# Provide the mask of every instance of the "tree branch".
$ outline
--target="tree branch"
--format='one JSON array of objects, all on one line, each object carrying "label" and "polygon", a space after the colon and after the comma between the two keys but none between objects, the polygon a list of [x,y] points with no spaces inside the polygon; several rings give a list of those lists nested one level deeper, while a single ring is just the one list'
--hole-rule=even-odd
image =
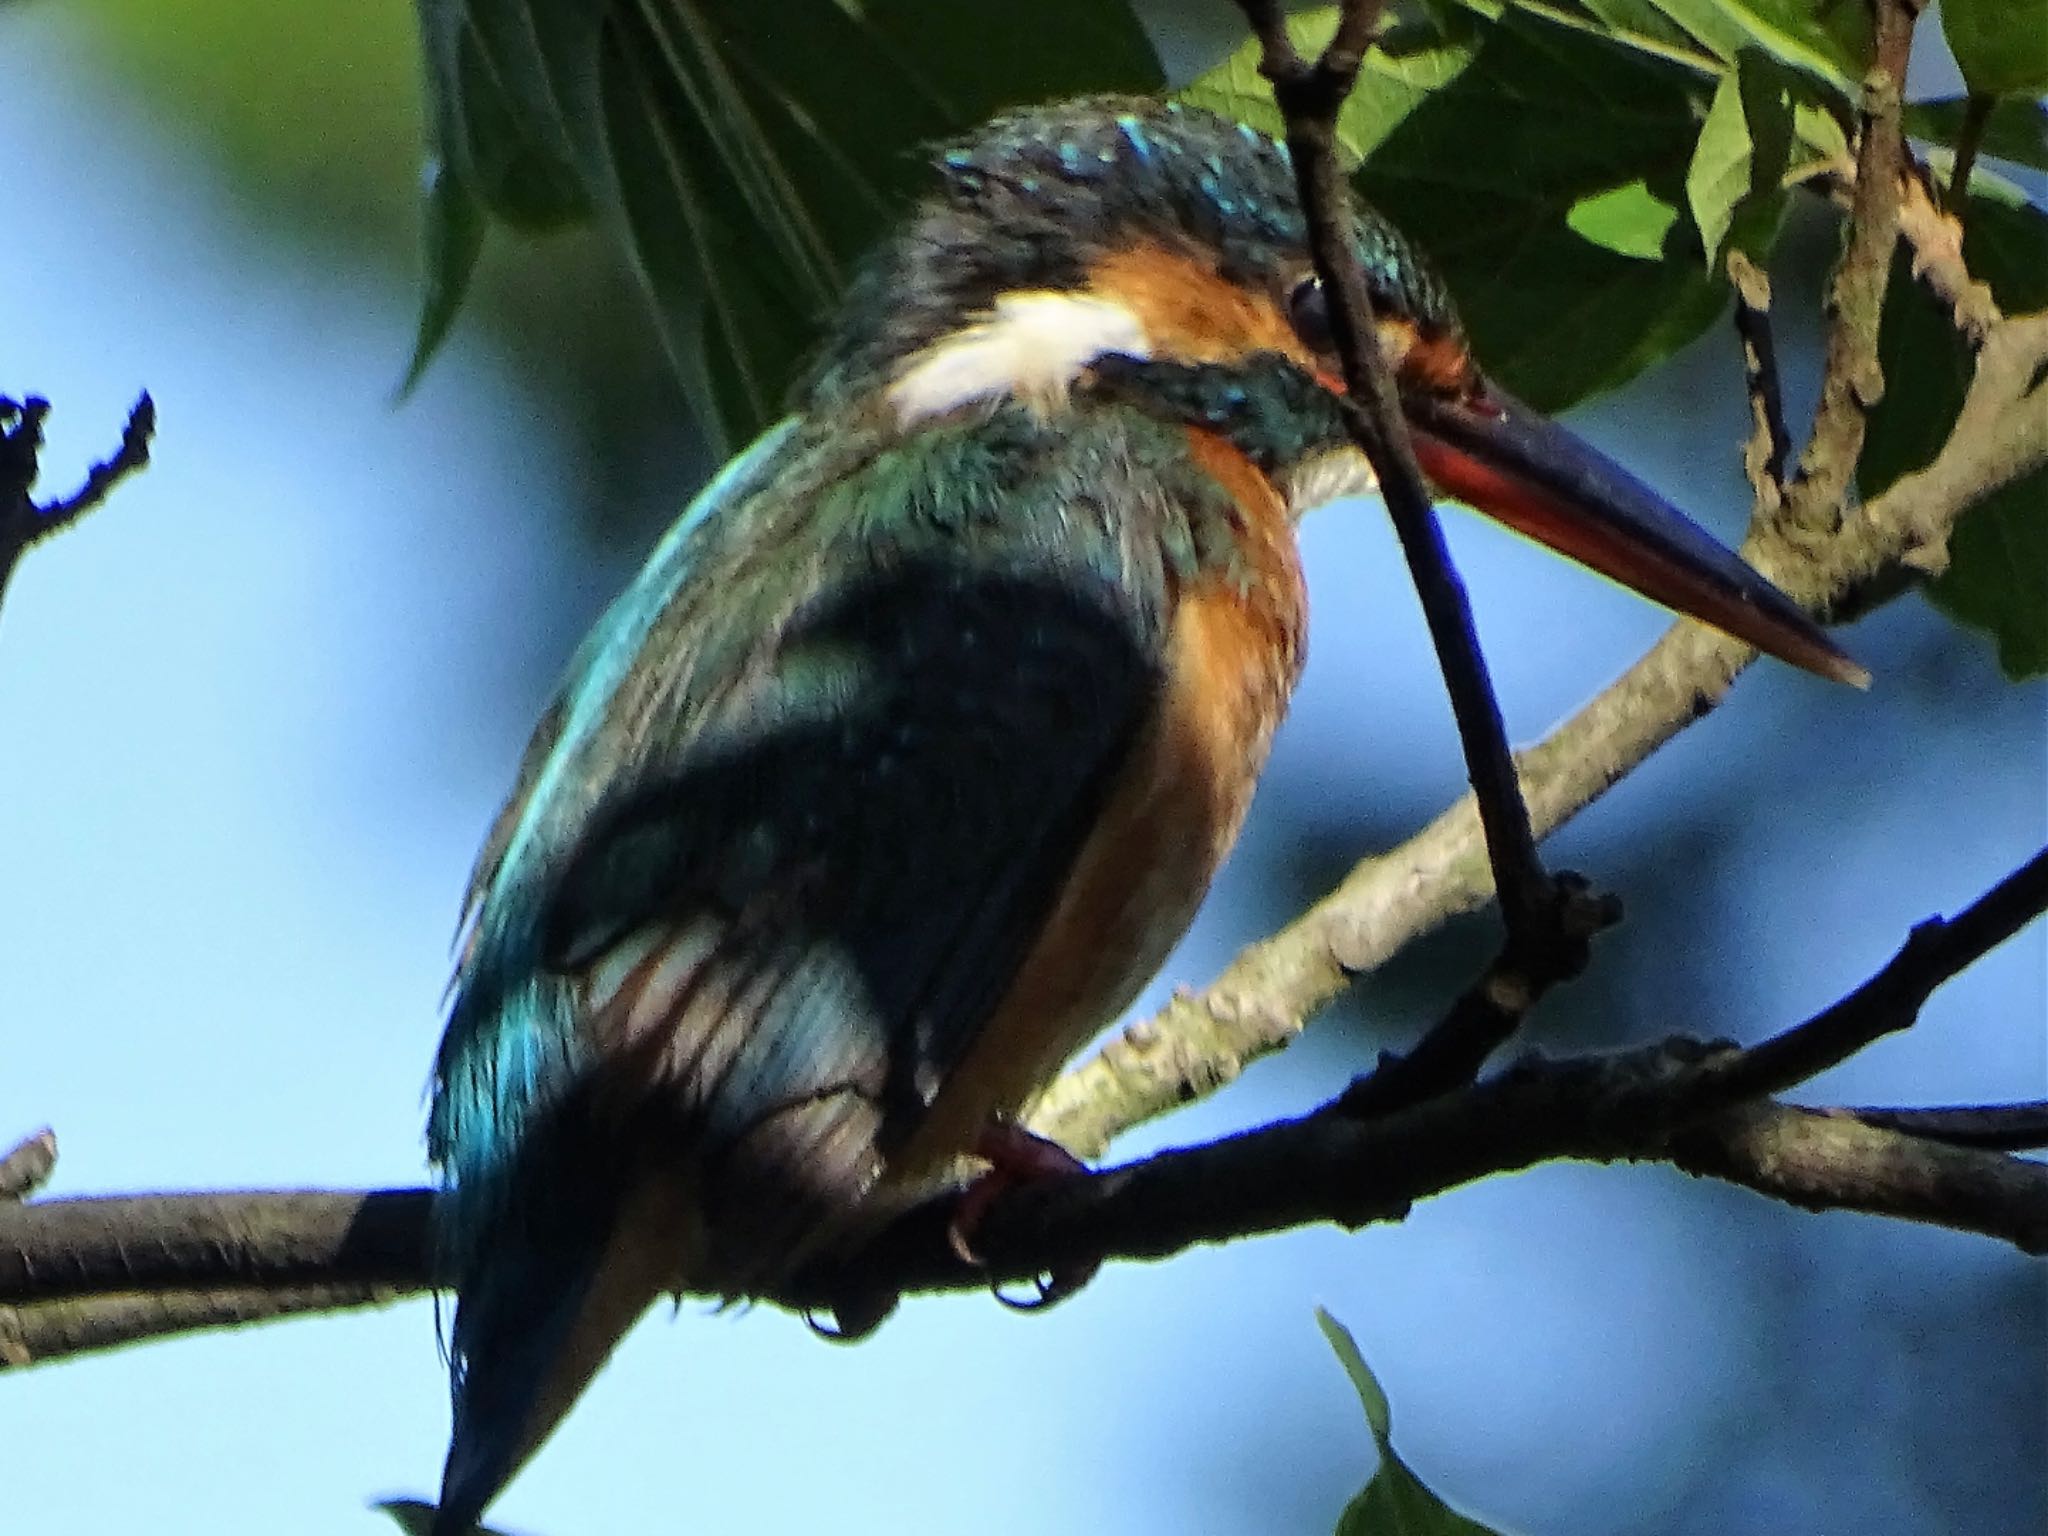
[{"label": "tree branch", "polygon": [[1878,354],[1879,331],[1892,254],[1897,242],[1905,151],[1901,128],[1903,93],[1914,25],[1922,0],[1875,0],[1875,63],[1865,78],[1854,186],[1845,249],[1830,282],[1824,375],[1814,425],[1784,509],[1795,526],[1826,528],[1837,522],[1862,449],[1867,414],[1882,398],[1884,385]]},{"label": "tree branch", "polygon": [[[1406,1055],[1384,1054],[1374,1070],[1354,1083],[1337,1102],[1339,1111],[1361,1117],[1382,1115],[1423,1102],[1474,1080],[1489,1057],[1507,1041],[1535,1002],[1525,971],[1504,951],[1475,986],[1468,989]],[[1563,876],[1559,886],[1567,901],[1560,911],[1577,927],[1573,938],[1580,945],[1621,918],[1618,899],[1594,895],[1575,877]]]},{"label": "tree branch", "polygon": [[1808,1211],[1853,1210],[1997,1237],[2032,1255],[2048,1254],[2048,1211],[2041,1202],[2048,1191],[2048,1166],[1997,1152],[1948,1145],[1865,1123],[1843,1112],[1810,1111],[1763,1100],[1729,1110],[1675,1138],[1670,1152],[1674,1165],[1687,1172],[1739,1184]]},{"label": "tree branch", "polygon": [[132,408],[117,453],[92,466],[78,492],[48,504],[36,504],[32,492],[39,475],[39,458],[43,444],[42,425],[50,409],[48,402],[33,396],[19,402],[0,396],[0,601],[4,597],[13,569],[26,549],[64,528],[100,504],[120,481],[148,463],[150,441],[155,429],[155,407],[146,391]]},{"label": "tree branch", "polygon": [[[861,1250],[816,1263],[759,1298],[798,1310],[877,1316],[876,1300],[914,1291],[969,1289],[1117,1259],[1159,1259],[1190,1246],[1325,1221],[1349,1227],[1404,1217],[1413,1202],[1490,1175],[1553,1160],[1662,1160],[1812,1209],[1850,1209],[1939,1224],[2048,1254],[2048,1166],[1875,1124],[1858,1112],[1726,1099],[1750,1081],[1741,1066],[1759,1054],[1682,1038],[1618,1055],[1521,1063],[1486,1081],[1417,1096],[1426,1075],[1386,1067],[1314,1114],[1078,1178],[1021,1183],[999,1195],[975,1227],[976,1264],[961,1259],[953,1233],[958,1192],[939,1194],[901,1217]],[[0,1205],[0,1363],[24,1364],[185,1329],[388,1301],[451,1280],[436,1269],[428,1190],[360,1194],[317,1191],[135,1196]],[[1917,999],[2018,927],[2024,905],[2048,906],[2038,858],[1956,919],[1907,949],[1829,1014],[1894,1004],[1857,1001],[1905,991]],[[1819,1053],[1781,1057],[1783,1072],[1829,1065]]]},{"label": "tree branch", "polygon": [[0,1368],[27,1365],[179,1334],[306,1314],[384,1305],[400,1299],[404,1292],[388,1287],[336,1285],[326,1286],[224,1289],[102,1296],[17,1307],[0,1306]]},{"label": "tree branch", "polygon": [[1811,1018],[1750,1049],[1726,1057],[1701,1072],[1702,1105],[1715,1107],[1781,1092],[1836,1065],[1883,1036],[1910,1027],[1934,991],[2048,910],[2048,847],[2044,849],[1952,919],[1931,918],[1916,926],[1892,960],[1852,993]]},{"label": "tree branch", "polygon": [[1973,91],[1966,100],[1963,117],[1954,145],[1954,156],[1946,189],[1939,201],[1945,206],[1958,211],[1966,204],[1970,181],[1982,144],[1983,136],[1997,102],[1996,96]]},{"label": "tree branch", "polygon": [[[2029,1254],[2048,1254],[2048,1167],[2000,1153],[1947,1146],[1829,1112],[1767,1102],[1738,1106],[1674,1134],[1669,1127],[1694,1094],[1703,1048],[1679,1041],[1618,1056],[1526,1063],[1492,1079],[1384,1118],[1361,1119],[1338,1106],[1206,1145],[1167,1152],[1083,1178],[1022,1184],[1000,1196],[975,1230],[979,1267],[962,1262],[949,1239],[952,1196],[912,1210],[851,1261],[799,1274],[765,1299],[798,1311],[829,1309],[848,1296],[977,1289],[1096,1259],[1157,1260],[1194,1246],[1325,1221],[1349,1228],[1403,1218],[1415,1201],[1503,1172],[1561,1159],[1603,1162],[1661,1160],[1807,1208],[1855,1210],[1933,1223],[2006,1242]],[[432,1279],[427,1190],[164,1196],[48,1202],[0,1212],[0,1363],[22,1365],[168,1333],[316,1310],[380,1304],[428,1289]],[[368,1269],[386,1278],[375,1282],[313,1281]]]},{"label": "tree branch", "polygon": [[1954,325],[1973,348],[1981,346],[1992,329],[2004,319],[1990,287],[1969,274],[1962,252],[1964,232],[1959,213],[1943,207],[1933,193],[1925,169],[1914,164],[1906,169],[1899,215],[1899,230],[1911,253],[1913,274],[1950,312]]}]

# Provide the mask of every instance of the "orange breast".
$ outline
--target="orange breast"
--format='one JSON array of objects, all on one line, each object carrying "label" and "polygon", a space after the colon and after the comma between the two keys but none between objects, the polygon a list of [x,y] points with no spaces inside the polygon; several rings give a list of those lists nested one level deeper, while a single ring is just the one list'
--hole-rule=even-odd
[{"label": "orange breast", "polygon": [[1190,452],[1235,499],[1239,512],[1237,569],[1206,572],[1179,593],[1172,619],[1166,676],[1156,706],[1091,835],[1083,846],[1056,907],[1002,1002],[956,1070],[945,1080],[919,1129],[891,1165],[892,1177],[915,1181],[969,1148],[991,1116],[1012,1111],[1073,1052],[1126,1009],[1183,934],[1238,832],[1305,653],[1305,592],[1293,532],[1282,498],[1250,461],[1219,437],[1190,430]]}]

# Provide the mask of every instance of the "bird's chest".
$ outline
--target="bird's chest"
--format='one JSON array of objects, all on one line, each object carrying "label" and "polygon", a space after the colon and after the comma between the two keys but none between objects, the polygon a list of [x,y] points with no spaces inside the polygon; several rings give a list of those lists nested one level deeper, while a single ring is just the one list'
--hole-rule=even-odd
[{"label": "bird's chest", "polygon": [[1305,587],[1291,522],[1270,483],[1237,451],[1208,434],[1190,432],[1191,446],[1204,469],[1230,492],[1238,512],[1228,559],[1209,562],[1178,596],[1168,645],[1165,681],[1157,706],[1083,851],[1058,912],[1035,959],[1073,1014],[1057,1050],[1062,1057],[1129,1004],[1184,932],[1237,835],[1306,654]]},{"label": "bird's chest", "polygon": [[1044,927],[994,1016],[942,1088],[908,1151],[913,1166],[963,1150],[991,1115],[1011,1111],[1085,1041],[1127,1008],[1187,928],[1237,835],[1306,653],[1305,587],[1290,521],[1271,484],[1236,450],[1205,434],[1191,434],[1198,460],[1230,493],[1240,512],[1228,560],[1209,560],[1177,595],[1160,692]]}]

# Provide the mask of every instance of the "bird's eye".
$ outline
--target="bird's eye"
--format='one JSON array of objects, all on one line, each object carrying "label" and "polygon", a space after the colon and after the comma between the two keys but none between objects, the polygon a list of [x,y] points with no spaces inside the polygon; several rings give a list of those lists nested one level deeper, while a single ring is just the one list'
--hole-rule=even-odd
[{"label": "bird's eye", "polygon": [[1299,338],[1311,351],[1325,354],[1335,351],[1335,346],[1327,297],[1320,279],[1310,274],[1297,283],[1288,297],[1288,319]]}]

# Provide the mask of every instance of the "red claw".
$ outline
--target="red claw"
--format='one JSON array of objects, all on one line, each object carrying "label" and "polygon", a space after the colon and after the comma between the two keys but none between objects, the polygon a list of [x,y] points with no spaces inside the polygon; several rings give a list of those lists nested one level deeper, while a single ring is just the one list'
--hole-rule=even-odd
[{"label": "red claw", "polygon": [[[971,1236],[995,1201],[1005,1192],[1020,1184],[1051,1179],[1089,1177],[1090,1169],[1060,1145],[1008,1121],[993,1121],[982,1131],[972,1151],[991,1165],[962,1192],[947,1231],[949,1245],[962,1262],[979,1268],[984,1262],[973,1248]],[[1037,1298],[1023,1302],[1004,1294],[997,1284],[990,1287],[999,1301],[1018,1310],[1036,1310],[1057,1303],[1085,1285],[1101,1267],[1098,1260],[1059,1269],[1037,1280]]]}]

